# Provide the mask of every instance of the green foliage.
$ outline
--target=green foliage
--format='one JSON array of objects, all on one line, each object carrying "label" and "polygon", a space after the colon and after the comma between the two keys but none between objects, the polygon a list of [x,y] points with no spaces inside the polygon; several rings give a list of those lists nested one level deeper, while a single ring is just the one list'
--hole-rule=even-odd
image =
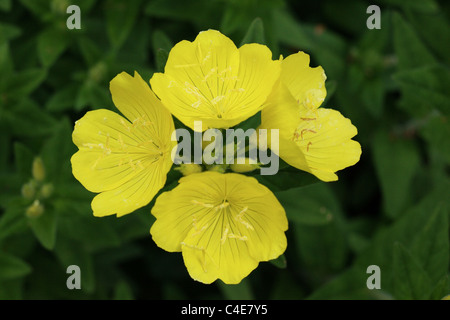
[{"label": "green foliage", "polygon": [[[290,0],[265,1],[179,0],[130,1],[90,0],[76,1],[81,10],[81,30],[68,30],[66,7],[75,1],[19,0],[0,0],[0,299],[266,299],[441,299],[450,292],[449,269],[449,224],[450,104],[449,2],[431,0],[321,1],[320,5]],[[217,29],[231,38],[238,46],[253,42],[268,45],[275,59],[303,50],[311,56],[311,66],[321,65],[327,74],[325,107],[337,109],[359,129],[355,139],[362,144],[362,158],[357,164],[338,173],[339,181],[331,183],[321,182],[311,174],[294,169],[280,159],[280,171],[274,176],[262,176],[254,172],[248,174],[272,190],[285,209],[289,221],[288,248],[284,254],[268,263],[264,262],[238,285],[228,286],[219,281],[211,286],[200,285],[189,278],[180,255],[163,252],[153,242],[148,232],[155,218],[149,213],[154,202],[125,217],[93,218],[90,203],[93,197],[72,175],[70,158],[77,150],[71,139],[74,122],[90,110],[102,108],[115,110],[109,91],[109,81],[122,70],[132,74],[136,69],[147,82],[154,72],[162,72],[172,47],[181,40],[193,40],[200,30]],[[372,3],[381,7],[381,30],[366,29],[367,8]],[[66,268],[73,264],[80,266],[82,290],[68,290]],[[368,289],[366,285],[369,265],[378,265],[381,271],[381,289]],[[32,162],[39,156],[45,168],[44,181],[37,181],[32,174]],[[261,120],[260,112],[237,126],[244,129],[258,126]],[[164,192],[174,187],[181,174],[171,170]]]}]

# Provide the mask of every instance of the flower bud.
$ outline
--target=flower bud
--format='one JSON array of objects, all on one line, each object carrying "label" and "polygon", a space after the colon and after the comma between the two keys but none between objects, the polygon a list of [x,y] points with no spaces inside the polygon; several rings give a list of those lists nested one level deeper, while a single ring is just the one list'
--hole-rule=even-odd
[{"label": "flower bud", "polygon": [[225,172],[228,166],[229,165],[223,164],[219,164],[217,165],[211,165],[207,167],[207,170],[210,171],[216,172],[223,173]]},{"label": "flower bud", "polygon": [[52,194],[54,190],[53,184],[49,183],[47,183],[42,186],[40,190],[40,195],[44,198],[49,198]]},{"label": "flower bud", "polygon": [[184,175],[182,176],[187,176],[191,174],[198,173],[202,172],[202,167],[198,164],[180,164],[180,166],[174,169],[179,171]]},{"label": "flower bud", "polygon": [[33,178],[37,180],[38,181],[43,181],[45,178],[45,168],[41,158],[40,157],[36,157],[33,162],[32,167],[32,172]]},{"label": "flower bud", "polygon": [[253,164],[247,163],[244,164],[232,164],[231,163],[230,168],[233,172],[242,173],[251,172],[261,167],[257,164]]},{"label": "flower bud", "polygon": [[26,213],[27,217],[32,218],[36,218],[42,215],[44,211],[44,207],[40,202],[39,200],[35,200],[32,205],[31,205],[26,209]]},{"label": "flower bud", "polygon": [[34,198],[36,191],[36,187],[34,181],[29,181],[29,182],[23,185],[21,189],[22,196],[26,199],[30,200]]}]

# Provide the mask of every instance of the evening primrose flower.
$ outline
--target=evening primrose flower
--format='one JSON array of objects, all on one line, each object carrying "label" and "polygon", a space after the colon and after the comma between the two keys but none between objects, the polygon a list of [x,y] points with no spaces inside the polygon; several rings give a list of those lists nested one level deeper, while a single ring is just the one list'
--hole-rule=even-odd
[{"label": "evening primrose flower", "polygon": [[169,252],[182,252],[184,262],[191,277],[196,280],[208,284],[218,279],[228,284],[237,284],[258,266],[259,262],[275,259],[285,251],[287,244],[285,233],[289,225],[284,210],[272,192],[254,178],[234,173],[223,174],[209,171],[191,175],[181,178],[177,187],[160,195],[151,212],[157,219],[151,228],[150,233],[158,246]]},{"label": "evening primrose flower", "polygon": [[93,200],[91,205],[95,216],[103,216],[115,214],[121,216],[129,213],[149,203],[155,195],[164,185],[166,181],[166,175],[172,165],[170,153],[176,143],[171,141],[171,135],[174,129],[174,124],[171,116],[137,72],[133,77],[124,72],[115,77],[110,83],[110,89],[114,103],[126,118],[112,111],[102,109],[87,112],[85,116],[76,122],[72,137],[79,150],[71,159],[73,174],[89,191],[99,193]]},{"label": "evening primrose flower", "polygon": [[193,42],[187,41],[181,41],[173,47],[169,54],[164,73],[155,73],[150,81],[153,90],[172,114],[189,127],[194,129],[194,120],[201,120],[203,124],[202,131],[211,128],[226,128],[234,126],[250,117],[262,109],[267,98],[280,74],[280,61],[272,61],[272,53],[268,47],[254,43],[244,45],[238,49],[230,39],[219,32],[214,30],[209,30],[200,33]]},{"label": "evening primrose flower", "polygon": [[359,143],[350,139],[357,134],[357,128],[352,125],[350,120],[342,116],[340,112],[332,109],[319,108],[326,95],[325,83],[326,77],[324,71],[321,67],[309,68],[309,55],[301,52],[289,56],[282,61],[280,79],[279,83],[275,87],[268,100],[267,105],[261,112],[261,122],[260,129],[279,128],[279,156],[290,165],[297,168],[311,173],[323,181],[333,181],[338,179],[335,172],[355,164],[359,161],[361,153],[361,147]]}]

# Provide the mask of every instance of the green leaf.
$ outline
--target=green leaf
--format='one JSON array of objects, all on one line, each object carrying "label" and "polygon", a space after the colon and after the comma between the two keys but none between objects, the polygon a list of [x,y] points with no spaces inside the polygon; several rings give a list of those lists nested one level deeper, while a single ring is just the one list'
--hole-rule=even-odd
[{"label": "green leaf", "polygon": [[4,90],[9,96],[18,97],[32,93],[36,89],[37,89],[45,79],[47,75],[46,70],[42,69],[37,69],[33,68],[19,72],[16,72],[9,80],[6,84],[6,90]]},{"label": "green leaf", "polygon": [[444,116],[437,116],[429,119],[424,126],[420,128],[420,133],[423,138],[444,158],[447,164],[450,164],[450,144],[448,144],[448,138],[450,135],[450,127],[448,123],[448,118]]},{"label": "green leaf", "polygon": [[10,11],[11,7],[11,0],[0,0],[0,10],[7,11],[7,12]]},{"label": "green leaf", "polygon": [[[347,231],[339,203],[331,190],[327,184],[321,183],[298,189],[298,193],[292,195],[296,202],[298,210],[295,214],[302,214],[301,210],[324,210],[332,214],[333,219],[327,223],[319,223],[311,218],[302,220],[302,223],[294,223],[294,217],[288,207],[286,211],[289,219],[293,222],[290,227],[294,233],[294,237],[299,256],[302,262],[309,271],[312,282],[319,281],[326,273],[338,270],[345,264],[349,250],[347,239]],[[313,208],[302,208],[303,203],[308,199],[315,202]],[[310,215],[317,213],[317,211],[313,211]],[[306,220],[307,224],[303,223]]]},{"label": "green leaf", "polygon": [[163,49],[168,52],[172,49],[173,45],[173,44],[172,40],[168,37],[166,33],[161,30],[157,30],[153,32],[152,43],[154,50]]},{"label": "green leaf", "polygon": [[72,84],[68,84],[63,88],[54,93],[48,100],[46,104],[46,110],[53,112],[59,112],[69,110],[73,108],[75,99],[76,99],[77,93],[79,89],[78,85]]},{"label": "green leaf", "polygon": [[429,111],[435,108],[439,110],[445,115],[450,115],[450,102],[448,98],[449,85],[450,81],[450,70],[448,67],[439,65],[432,65],[398,72],[393,75],[394,79],[399,83],[402,89],[402,93],[406,101],[403,102],[403,107],[411,113],[416,115],[418,106],[422,110]]},{"label": "green leaf", "polygon": [[4,212],[0,217],[0,241],[7,238],[12,235],[27,229],[25,215],[25,208],[27,201],[20,197],[12,199],[6,204],[6,208]]},{"label": "green leaf", "polygon": [[25,181],[31,177],[31,170],[34,157],[35,156],[31,150],[27,146],[17,141],[14,145],[14,150],[15,162],[16,168],[23,181]]},{"label": "green leaf", "polygon": [[70,161],[70,157],[77,151],[75,145],[71,142],[72,126],[67,118],[62,118],[58,124],[52,128],[52,137],[46,140],[41,152],[42,159],[47,170],[47,180],[52,182],[57,183],[73,179]]},{"label": "green leaf", "polygon": [[413,299],[415,300],[428,299],[431,292],[430,279],[418,262],[411,254],[400,242],[394,243],[393,269],[394,279],[394,294],[397,299]]},{"label": "green leaf", "polygon": [[125,2],[111,1],[107,1],[105,5],[106,12],[107,30],[108,36],[110,41],[115,48],[121,47],[124,42],[131,31],[136,20],[136,17],[138,13],[141,0],[132,0]]},{"label": "green leaf", "polygon": [[10,132],[18,136],[29,136],[34,137],[51,132],[55,123],[55,119],[45,112],[31,99],[25,98],[18,102],[13,110],[5,110],[5,117],[7,122],[7,126]]},{"label": "green leaf", "polygon": [[286,191],[276,192],[275,195],[282,205],[286,212],[288,219],[293,222],[304,225],[322,225],[330,223],[334,215],[332,206],[322,201],[321,197],[317,197],[313,192],[308,192],[308,187],[303,187],[299,188],[294,188]]},{"label": "green leaf", "polygon": [[57,216],[55,212],[50,208],[44,208],[44,212],[41,216],[33,218],[28,218],[28,223],[36,237],[38,239],[42,246],[49,250],[53,250],[54,246],[55,246],[57,225]]},{"label": "green leaf", "polygon": [[249,27],[245,35],[240,44],[240,46],[251,43],[266,44],[266,40],[265,39],[263,22],[261,18],[255,18]]},{"label": "green leaf", "polygon": [[274,192],[288,190],[294,188],[306,186],[314,184],[320,182],[315,176],[309,173],[301,171],[292,167],[288,167],[288,168],[281,170],[274,175],[263,175],[257,174],[253,176],[262,184],[266,186]]},{"label": "green leaf", "polygon": [[225,299],[230,300],[253,300],[254,298],[251,286],[248,279],[244,278],[239,284],[233,285],[228,285],[223,283],[222,281],[218,281],[217,284]]},{"label": "green leaf", "polygon": [[48,67],[52,65],[66,49],[69,43],[70,38],[67,35],[67,33],[57,29],[47,29],[40,34],[37,39],[37,46],[39,59],[43,66]]},{"label": "green leaf", "polygon": [[412,10],[408,10],[407,15],[408,19],[420,35],[423,40],[435,54],[439,56],[448,65],[450,61],[449,47],[444,45],[450,37],[450,25],[447,16],[448,16],[444,10],[437,10],[437,12],[432,14],[425,14]]},{"label": "green leaf", "polygon": [[433,56],[425,46],[412,27],[399,13],[393,13],[393,25],[394,47],[398,60],[398,65],[399,69],[417,68],[417,67],[425,65],[432,64],[436,62]]},{"label": "green leaf", "polygon": [[440,300],[450,293],[450,283],[449,276],[445,274],[438,282],[433,289],[431,294],[430,297],[431,300]]},{"label": "green leaf", "polygon": [[156,59],[156,67],[158,72],[164,72],[164,70],[169,54],[166,50],[159,48],[158,50],[157,48]]},{"label": "green leaf", "polygon": [[438,203],[434,212],[430,212],[430,216],[428,220],[421,230],[418,230],[415,238],[411,243],[411,251],[417,258],[422,268],[426,271],[433,283],[437,282],[447,274],[449,265],[449,254],[450,250],[449,243],[449,228],[448,219],[449,211],[444,209],[444,204]]},{"label": "green leaf", "polygon": [[0,45],[1,45],[8,41],[17,37],[21,34],[21,30],[17,27],[13,25],[2,23],[0,23]]},{"label": "green leaf", "polygon": [[407,1],[397,0],[378,0],[382,3],[388,5],[398,6],[404,9],[411,9],[422,12],[430,13],[434,13],[438,8],[438,7],[437,3],[433,0],[411,0]]},{"label": "green leaf", "polygon": [[23,277],[31,272],[31,267],[24,261],[14,256],[4,252],[0,251],[0,281],[12,279],[19,278]]},{"label": "green leaf", "polygon": [[304,50],[311,50],[316,46],[308,33],[290,13],[284,10],[275,10],[273,14],[275,33],[276,38],[283,44]]},{"label": "green leaf", "polygon": [[410,141],[389,138],[386,132],[379,131],[376,135],[373,141],[373,159],[378,178],[381,185],[381,189],[383,197],[383,205],[384,211],[389,217],[393,218],[397,217],[406,206],[409,199],[410,191],[410,187],[412,180],[420,165],[420,159],[415,145]]},{"label": "green leaf", "polygon": [[370,113],[370,114],[376,118],[380,118],[383,114],[384,99],[385,93],[385,80],[381,77],[376,77],[376,78],[364,81],[362,88],[361,95],[363,101],[366,108]]},{"label": "green leaf", "polygon": [[283,269],[285,269],[287,266],[287,260],[284,254],[282,254],[277,258],[269,261],[274,265],[278,268]]},{"label": "green leaf", "polygon": [[379,290],[368,290],[366,283],[368,275],[364,270],[356,268],[348,269],[338,276],[332,279],[324,285],[315,290],[308,298],[308,300],[357,300],[380,299],[391,299],[391,297],[383,291]]},{"label": "green leaf", "polygon": [[82,247],[78,241],[71,240],[63,237],[60,237],[57,242],[55,247],[55,251],[57,255],[63,266],[64,270],[71,265],[76,265],[80,267],[81,275],[81,289],[86,293],[93,293],[96,285],[94,267],[92,256]]},{"label": "green leaf", "polygon": [[131,288],[128,283],[122,280],[123,281],[118,282],[114,290],[114,300],[133,300],[134,298],[133,292]]},{"label": "green leaf", "polygon": [[84,37],[80,37],[78,40],[78,46],[82,55],[88,66],[92,66],[94,65],[103,58],[104,54],[98,44],[92,40],[88,38]]},{"label": "green leaf", "polygon": [[50,1],[46,0],[20,0],[21,4],[38,17],[42,17],[47,14],[50,10]]}]

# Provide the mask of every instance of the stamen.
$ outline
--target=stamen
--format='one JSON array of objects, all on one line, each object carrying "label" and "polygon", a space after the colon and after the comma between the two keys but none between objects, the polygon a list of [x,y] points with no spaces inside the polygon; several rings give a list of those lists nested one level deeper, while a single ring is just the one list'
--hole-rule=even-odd
[{"label": "stamen", "polygon": [[246,205],[239,213],[239,214],[235,216],[235,220],[244,225],[247,229],[254,230],[254,227],[248,222],[244,220],[243,221],[243,217],[244,213],[248,210],[248,207]]},{"label": "stamen", "polygon": [[195,200],[191,200],[191,203],[198,205],[205,206],[203,207],[210,208],[214,208],[214,205],[212,204],[207,204],[194,199]]}]

